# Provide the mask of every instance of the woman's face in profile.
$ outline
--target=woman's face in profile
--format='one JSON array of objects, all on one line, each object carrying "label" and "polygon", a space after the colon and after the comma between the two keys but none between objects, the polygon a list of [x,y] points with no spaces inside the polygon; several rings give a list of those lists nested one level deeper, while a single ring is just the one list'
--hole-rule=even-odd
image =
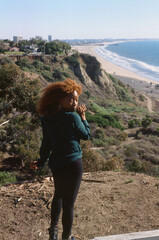
[{"label": "woman's face in profile", "polygon": [[73,91],[73,92],[64,98],[60,100],[60,103],[61,107],[67,110],[72,112],[75,111],[78,105],[79,98],[78,94],[76,90]]}]

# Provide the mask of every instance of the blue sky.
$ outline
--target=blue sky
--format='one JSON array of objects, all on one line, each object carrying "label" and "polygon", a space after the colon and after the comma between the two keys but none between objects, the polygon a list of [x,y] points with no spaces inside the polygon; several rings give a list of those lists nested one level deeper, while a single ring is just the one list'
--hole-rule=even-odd
[{"label": "blue sky", "polygon": [[54,39],[63,39],[106,38],[159,38],[159,0],[0,0],[0,39],[6,39],[4,38],[12,39],[14,35],[21,35],[25,38],[29,39],[30,37],[41,36],[46,40],[50,33]]}]

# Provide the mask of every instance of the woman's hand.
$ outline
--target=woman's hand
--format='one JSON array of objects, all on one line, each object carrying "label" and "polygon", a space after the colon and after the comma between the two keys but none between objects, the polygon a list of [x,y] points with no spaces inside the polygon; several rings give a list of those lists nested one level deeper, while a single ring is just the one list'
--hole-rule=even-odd
[{"label": "woman's hand", "polygon": [[85,113],[87,109],[85,105],[84,104],[82,105],[77,107],[77,112],[80,116],[82,120],[86,120],[86,118]]},{"label": "woman's hand", "polygon": [[34,162],[30,162],[30,170],[37,170],[38,169],[37,162],[38,161],[32,161]]}]

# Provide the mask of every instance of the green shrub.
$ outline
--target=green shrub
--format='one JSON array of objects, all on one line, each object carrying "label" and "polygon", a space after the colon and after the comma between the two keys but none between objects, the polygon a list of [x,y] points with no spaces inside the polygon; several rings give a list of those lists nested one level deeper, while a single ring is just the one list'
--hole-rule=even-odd
[{"label": "green shrub", "polygon": [[126,140],[128,136],[127,133],[126,133],[123,131],[121,132],[117,135],[117,139],[120,141],[125,141]]},{"label": "green shrub", "polygon": [[12,59],[8,57],[3,57],[1,58],[0,59],[0,65],[4,65],[5,64],[13,62],[12,61]]},{"label": "green shrub", "polygon": [[116,84],[118,83],[118,80],[110,74],[108,74],[109,78]]},{"label": "green shrub", "polygon": [[145,97],[141,94],[139,96],[139,100],[143,102],[145,101]]},{"label": "green shrub", "polygon": [[142,161],[138,159],[134,159],[126,165],[127,170],[130,171],[136,172],[140,172],[144,171],[144,166]]},{"label": "green shrub", "polygon": [[42,72],[42,76],[49,82],[53,82],[54,79],[52,73],[51,72],[47,70],[43,70]]},{"label": "green shrub", "polygon": [[133,128],[139,126],[141,126],[141,122],[137,119],[131,119],[133,120],[129,120],[128,123],[129,128]]},{"label": "green shrub", "polygon": [[93,138],[92,141],[93,145],[98,147],[102,147],[105,146],[105,142],[103,140],[95,138]]},{"label": "green shrub", "polygon": [[87,115],[87,120],[92,123],[95,123],[99,126],[97,127],[101,127],[105,128],[109,126],[111,126],[115,128],[119,128],[119,129],[123,130],[123,128],[119,122],[115,119],[116,118],[110,115],[104,115],[97,113],[99,114],[93,114],[89,112],[87,112],[86,117]]},{"label": "green shrub", "polygon": [[44,65],[43,62],[36,60],[32,63],[34,67],[38,70],[39,70],[39,71],[44,69]]},{"label": "green shrub", "polygon": [[3,171],[1,172],[0,173],[0,186],[4,184],[8,184],[11,183],[18,181],[16,179],[16,176],[12,173]]},{"label": "green shrub", "polygon": [[63,75],[61,69],[60,68],[56,68],[55,70],[54,68],[53,76],[55,79],[62,80],[63,79]]},{"label": "green shrub", "polygon": [[152,122],[152,119],[149,117],[144,118],[142,119],[142,123],[141,123],[143,127],[144,128],[148,127]]},{"label": "green shrub", "polygon": [[90,99],[91,95],[90,91],[87,90],[85,93],[86,94],[88,99]]},{"label": "green shrub", "polygon": [[129,94],[126,88],[124,88],[118,85],[114,85],[115,88],[120,101],[134,102],[130,95]]},{"label": "green shrub", "polygon": [[92,146],[90,141],[81,141],[81,145],[83,153],[83,159],[82,157],[83,162],[83,166],[84,172],[93,172],[103,170],[105,169],[105,161],[103,157],[99,153],[94,150],[91,149]]},{"label": "green shrub", "polygon": [[45,64],[44,67],[43,65],[44,70],[51,71],[51,67],[50,66]]},{"label": "green shrub", "polygon": [[24,161],[24,165],[27,167],[29,165],[30,161],[34,161],[38,159],[39,155],[39,150],[41,139],[41,130],[37,127],[39,127],[39,122],[33,118],[29,119],[29,115],[27,116],[19,115],[9,122],[4,128],[2,134],[0,134],[0,143],[4,143],[4,147],[6,144],[8,149],[7,151],[12,155],[17,156]]},{"label": "green shrub", "polygon": [[71,54],[73,55],[69,56],[65,59],[66,61],[67,62],[73,66],[74,67],[75,67],[79,65],[79,56],[76,52],[76,54]]},{"label": "green shrub", "polygon": [[32,69],[33,66],[32,63],[31,59],[30,61],[28,57],[23,57],[19,59],[16,63],[21,69],[25,67],[29,69]]},{"label": "green shrub", "polygon": [[103,127],[104,128],[108,126],[109,126],[109,121],[108,120],[103,118],[102,116],[98,114],[99,115],[95,114],[94,115],[89,112],[85,115],[87,115],[87,118],[88,122],[96,123],[99,127]]},{"label": "green shrub", "polygon": [[124,146],[125,150],[124,152],[126,156],[126,157],[133,158],[137,155],[138,157],[138,149],[136,145],[126,145]]},{"label": "green shrub", "polygon": [[111,171],[112,170],[123,169],[124,164],[124,160],[119,157],[115,156],[113,157],[112,157],[108,160],[106,160],[105,166],[105,170]]}]

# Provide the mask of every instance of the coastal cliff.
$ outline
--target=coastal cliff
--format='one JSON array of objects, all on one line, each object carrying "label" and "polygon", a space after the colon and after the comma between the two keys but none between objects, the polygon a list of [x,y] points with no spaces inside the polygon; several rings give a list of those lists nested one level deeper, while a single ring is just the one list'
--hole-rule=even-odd
[{"label": "coastal cliff", "polygon": [[[150,113],[147,107],[148,100],[145,95],[124,84],[118,79],[104,71],[96,58],[87,54],[81,54],[75,52],[71,54],[39,56],[35,58],[24,56],[20,58],[0,57],[1,66],[0,73],[1,80],[0,84],[1,88],[1,96],[0,100],[1,114],[0,125],[1,123],[1,134],[0,132],[2,163],[6,156],[12,159],[16,159],[20,167],[28,168],[30,161],[35,161],[38,157],[39,147],[41,140],[41,131],[39,119],[36,113],[36,103],[41,93],[41,89],[51,82],[62,81],[69,77],[75,80],[82,85],[83,92],[80,98],[80,104],[83,103],[87,105],[87,119],[90,124],[91,130],[91,141],[87,143],[82,141],[84,170],[89,171],[108,170],[124,168],[137,171],[143,171],[158,172],[154,163],[158,166],[159,161],[154,148],[149,151],[152,142],[157,144],[158,136],[158,115],[154,113]],[[153,140],[149,135],[153,133],[157,139]],[[7,169],[7,165],[2,168],[0,169]],[[142,153],[144,150],[147,154]]]}]

